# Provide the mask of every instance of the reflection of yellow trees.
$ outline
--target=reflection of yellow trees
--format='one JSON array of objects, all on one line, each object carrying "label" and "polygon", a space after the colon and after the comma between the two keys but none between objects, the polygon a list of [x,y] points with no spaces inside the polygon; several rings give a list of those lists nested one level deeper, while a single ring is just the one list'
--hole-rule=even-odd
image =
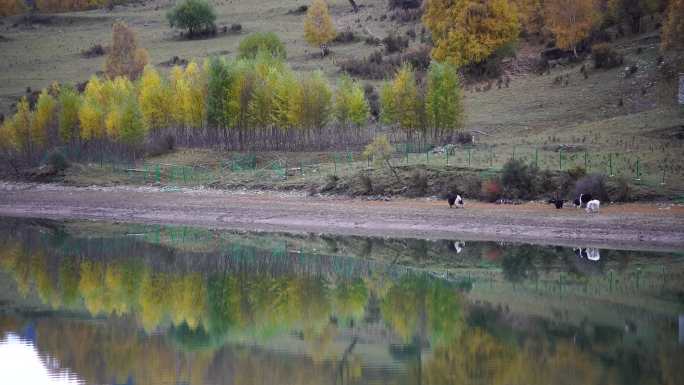
[{"label": "reflection of yellow trees", "polygon": [[203,277],[197,273],[191,273],[184,276],[176,277],[171,281],[172,309],[173,307],[172,318],[174,325],[180,325],[185,321],[191,329],[195,329],[200,324],[201,318],[205,311],[206,287]]},{"label": "reflection of yellow trees", "polygon": [[582,384],[598,384],[610,377],[610,373],[604,373],[602,363],[583,352],[576,345],[564,340],[552,347],[542,341],[531,341],[523,348],[502,342],[481,329],[476,328],[463,333],[449,344],[437,348],[423,371],[424,384],[444,384],[448,383],[469,384],[518,385],[581,383]]},{"label": "reflection of yellow trees", "polygon": [[434,340],[442,342],[447,341],[456,336],[463,324],[462,303],[462,298],[460,293],[446,283],[423,277],[410,276],[403,278],[389,290],[381,305],[381,310],[385,321],[405,342],[409,342],[413,337],[428,337]]},{"label": "reflection of yellow trees", "polygon": [[349,282],[340,282],[335,288],[333,292],[333,306],[337,317],[345,320],[349,319],[357,321],[363,316],[365,306],[368,299],[368,290],[364,282],[360,279],[356,279]]},{"label": "reflection of yellow trees", "polygon": [[167,274],[155,274],[148,270],[143,273],[141,284],[139,303],[140,305],[140,316],[144,329],[149,332],[153,330],[160,325],[170,310],[171,298],[172,298],[171,291],[172,286]]}]

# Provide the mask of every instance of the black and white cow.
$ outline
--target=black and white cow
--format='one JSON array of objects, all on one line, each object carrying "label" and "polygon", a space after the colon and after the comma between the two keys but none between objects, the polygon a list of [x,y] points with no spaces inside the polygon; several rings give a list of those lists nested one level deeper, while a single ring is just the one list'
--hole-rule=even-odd
[{"label": "black and white cow", "polygon": [[574,204],[577,208],[581,208],[584,207],[587,203],[593,199],[591,194],[581,194],[574,200]]},{"label": "black and white cow", "polygon": [[453,208],[455,204],[457,207],[464,208],[464,202],[461,196],[458,194],[449,193],[448,195],[447,193],[447,200],[449,204],[449,208]]}]

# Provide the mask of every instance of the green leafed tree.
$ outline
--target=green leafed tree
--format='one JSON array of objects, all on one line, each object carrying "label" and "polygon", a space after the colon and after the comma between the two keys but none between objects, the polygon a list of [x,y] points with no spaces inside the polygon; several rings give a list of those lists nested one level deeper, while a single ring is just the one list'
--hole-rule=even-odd
[{"label": "green leafed tree", "polygon": [[167,19],[172,28],[178,28],[186,30],[190,37],[210,32],[215,31],[216,27],[215,25],[216,15],[214,8],[207,0],[181,0],[178,4],[167,13]]},{"label": "green leafed tree", "polygon": [[433,137],[441,137],[445,134],[459,130],[463,126],[464,120],[464,112],[460,84],[458,74],[456,67],[447,63],[432,62],[428,72],[426,103],[426,109],[429,126],[431,126]]}]

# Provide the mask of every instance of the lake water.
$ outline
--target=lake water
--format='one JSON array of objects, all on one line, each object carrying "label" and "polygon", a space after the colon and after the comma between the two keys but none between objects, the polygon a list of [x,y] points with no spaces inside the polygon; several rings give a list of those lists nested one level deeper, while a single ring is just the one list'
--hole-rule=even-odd
[{"label": "lake water", "polygon": [[507,243],[247,233],[178,227],[0,218],[0,384],[583,384],[684,384],[684,254],[537,246]]}]

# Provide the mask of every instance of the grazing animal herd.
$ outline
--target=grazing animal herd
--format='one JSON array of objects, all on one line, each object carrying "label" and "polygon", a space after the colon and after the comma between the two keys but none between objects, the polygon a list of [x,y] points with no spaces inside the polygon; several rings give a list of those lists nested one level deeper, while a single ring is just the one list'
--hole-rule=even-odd
[{"label": "grazing animal herd", "polygon": [[[600,208],[600,201],[597,199],[593,199],[592,194],[580,194],[574,199],[573,203],[576,208],[585,208],[586,213],[598,213]],[[454,194],[450,192],[446,197],[450,208],[456,207],[459,208],[464,208],[464,201],[460,194]],[[547,203],[555,205],[556,209],[562,209],[566,200],[558,198],[553,198],[547,201]]]}]

